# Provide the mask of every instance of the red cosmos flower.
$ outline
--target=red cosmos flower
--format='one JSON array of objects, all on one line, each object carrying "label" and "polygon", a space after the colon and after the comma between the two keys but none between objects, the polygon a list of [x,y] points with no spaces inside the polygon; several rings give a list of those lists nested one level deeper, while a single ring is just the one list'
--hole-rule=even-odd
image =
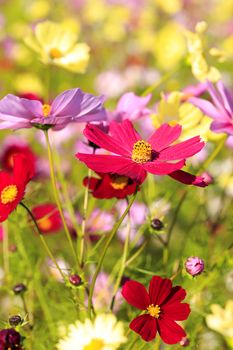
[{"label": "red cosmos flower", "polygon": [[126,176],[114,174],[98,174],[100,178],[90,177],[91,178],[86,177],[83,182],[85,186],[88,186],[91,191],[93,196],[100,199],[106,198],[107,199],[117,197],[115,198],[122,199],[127,196],[132,194],[136,191],[137,183]]},{"label": "red cosmos flower", "polygon": [[180,303],[185,298],[186,294],[185,290],[179,286],[172,287],[172,282],[170,279],[162,278],[158,276],[154,276],[151,280],[148,292],[142,284],[136,281],[130,280],[125,283],[122,289],[122,294],[128,303],[137,308],[147,312],[135,318],[130,324],[130,328],[141,336],[144,341],[152,341],[156,336],[157,331],[164,342],[168,344],[176,344],[186,335],[185,331],[174,321],[182,321],[187,319],[191,310],[187,303]]},{"label": "red cosmos flower", "polygon": [[16,154],[13,159],[14,164],[13,167],[13,174],[4,171],[0,171],[0,223],[6,220],[11,212],[14,210],[23,198],[25,190],[27,184],[34,175],[33,167],[32,167],[29,159],[22,154]]},{"label": "red cosmos flower", "polygon": [[11,144],[5,147],[2,155],[1,158],[2,167],[8,171],[10,171],[13,169],[14,163],[13,159],[16,154],[23,154],[28,160],[30,163],[32,169],[33,167],[33,171],[35,174],[36,168],[36,157],[35,155],[29,146],[17,144],[15,143],[16,144]]},{"label": "red cosmos flower", "polygon": [[111,122],[108,135],[95,126],[89,123],[85,128],[84,133],[88,140],[115,154],[113,155],[87,154],[77,153],[76,157],[94,171],[102,173],[115,173],[127,176],[140,183],[144,181],[148,172],[157,175],[168,175],[176,180],[189,185],[191,184],[203,187],[207,186],[201,177],[197,177],[186,172],[180,170],[185,164],[186,158],[190,157],[199,152],[204,147],[204,142],[201,142],[199,136],[197,136],[177,144],[171,145],[174,141],[178,139],[181,133],[182,127],[179,125],[172,127],[165,123],[155,131],[147,141],[142,140],[140,136],[133,127],[132,123],[128,119],[121,123]]},{"label": "red cosmos flower", "polygon": [[60,215],[57,208],[54,204],[44,204],[36,206],[32,210],[32,212],[36,220],[41,232],[46,234],[47,233],[52,233],[58,231],[62,228],[62,223]]}]

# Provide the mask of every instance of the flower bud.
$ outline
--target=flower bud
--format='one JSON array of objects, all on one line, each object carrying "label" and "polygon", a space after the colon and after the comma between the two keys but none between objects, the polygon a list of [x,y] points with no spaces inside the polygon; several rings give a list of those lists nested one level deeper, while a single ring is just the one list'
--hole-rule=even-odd
[{"label": "flower bud", "polygon": [[27,289],[27,287],[22,283],[18,284],[13,287],[13,292],[16,294],[20,294],[24,293]]},{"label": "flower bud", "polygon": [[188,338],[187,337],[183,337],[179,343],[182,347],[186,347],[189,346],[190,342]]},{"label": "flower bud", "polygon": [[12,315],[14,316],[10,316],[9,319],[9,323],[12,327],[16,327],[18,325],[22,323],[22,319],[20,315]]},{"label": "flower bud", "polygon": [[76,286],[80,286],[82,284],[82,280],[80,276],[76,274],[73,274],[69,276],[69,281],[72,285]]},{"label": "flower bud", "polygon": [[204,261],[198,257],[190,257],[186,260],[185,264],[186,272],[193,276],[196,276],[202,273],[204,269]]},{"label": "flower bud", "polygon": [[209,185],[209,184],[213,184],[214,180],[210,173],[208,172],[203,172],[201,175],[201,176],[206,184]]},{"label": "flower bud", "polygon": [[164,225],[163,225],[162,221],[157,218],[154,218],[151,222],[151,227],[155,230],[159,231],[163,229]]},{"label": "flower bud", "polygon": [[0,330],[0,349],[15,349],[20,350],[22,349],[20,345],[21,340],[21,336],[20,335],[15,329],[11,328],[7,329]]}]

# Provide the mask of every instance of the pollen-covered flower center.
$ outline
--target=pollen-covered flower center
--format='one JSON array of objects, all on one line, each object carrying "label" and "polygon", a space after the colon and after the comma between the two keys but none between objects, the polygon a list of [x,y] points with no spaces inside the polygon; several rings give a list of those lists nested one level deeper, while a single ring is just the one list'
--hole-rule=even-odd
[{"label": "pollen-covered flower center", "polygon": [[42,107],[43,116],[46,117],[50,114],[51,106],[48,104],[44,104]]},{"label": "pollen-covered flower center", "polygon": [[55,48],[52,48],[49,53],[51,58],[54,59],[62,57],[62,53],[59,49]]},{"label": "pollen-covered flower center", "polygon": [[15,185],[7,185],[1,192],[1,203],[4,204],[8,204],[12,202],[16,199],[18,192],[17,186]]},{"label": "pollen-covered flower center", "polygon": [[148,312],[150,315],[151,316],[156,318],[160,318],[159,317],[161,310],[159,306],[157,305],[152,304],[147,307]]},{"label": "pollen-covered flower center", "polygon": [[151,144],[143,140],[139,140],[134,144],[132,154],[132,160],[138,163],[143,163],[149,161],[151,161],[152,157],[152,149]]},{"label": "pollen-covered flower center", "polygon": [[128,182],[128,177],[124,176],[112,175],[111,177],[111,181],[110,183],[113,188],[117,190],[122,190],[127,186]]},{"label": "pollen-covered flower center", "polygon": [[93,339],[88,345],[84,346],[84,350],[100,350],[104,349],[105,344],[104,344],[103,340],[99,339]]}]

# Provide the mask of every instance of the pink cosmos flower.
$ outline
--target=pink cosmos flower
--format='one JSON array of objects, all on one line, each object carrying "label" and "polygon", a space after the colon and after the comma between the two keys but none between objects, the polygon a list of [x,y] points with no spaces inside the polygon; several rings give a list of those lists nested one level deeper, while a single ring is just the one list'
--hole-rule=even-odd
[{"label": "pink cosmos flower", "polygon": [[182,127],[179,125],[172,127],[165,123],[155,131],[147,141],[142,140],[139,134],[138,134],[129,120],[126,120],[121,123],[111,122],[108,135],[94,125],[88,124],[84,130],[84,134],[88,140],[113,153],[110,155],[104,155],[100,154],[96,155],[92,154],[77,153],[76,157],[94,171],[102,173],[115,173],[127,176],[140,183],[144,181],[148,172],[157,175],[168,175],[176,180],[188,185],[191,184],[202,187],[207,186],[201,177],[197,177],[186,172],[180,170],[185,164],[186,158],[190,157],[197,153],[203,148],[204,144],[198,136],[192,138],[174,145],[170,145],[178,139],[181,133]]},{"label": "pink cosmos flower", "polygon": [[84,122],[97,121],[105,119],[105,111],[103,107],[103,103],[104,101],[103,96],[99,97],[85,93],[81,89],[77,88],[75,89],[67,90],[57,96],[51,104],[44,104],[40,101],[23,98],[10,94],[4,97],[0,102],[0,129],[12,129],[29,128],[35,126],[41,128],[52,128],[55,130],[63,129],[66,125],[72,122]]}]

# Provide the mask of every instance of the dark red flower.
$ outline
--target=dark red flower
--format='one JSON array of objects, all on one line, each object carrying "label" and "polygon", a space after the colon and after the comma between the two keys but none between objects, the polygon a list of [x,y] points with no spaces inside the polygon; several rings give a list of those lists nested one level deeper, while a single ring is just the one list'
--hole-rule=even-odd
[{"label": "dark red flower", "polygon": [[25,190],[27,184],[34,175],[34,171],[31,163],[29,159],[22,154],[18,154],[13,157],[14,166],[13,164],[13,173],[9,173],[4,171],[0,171],[0,223],[6,220],[11,212],[14,210],[23,198]]},{"label": "dark red flower", "polygon": [[0,350],[4,350],[8,349],[15,350],[20,350],[22,349],[20,345],[21,341],[21,337],[19,333],[14,329],[12,328],[8,328],[10,329],[4,329],[0,330]]},{"label": "dark red flower", "polygon": [[29,146],[25,145],[13,144],[10,145],[5,147],[3,153],[1,157],[1,160],[2,166],[5,170],[10,171],[13,169],[13,165],[14,165],[13,159],[16,154],[23,154],[29,161],[34,172],[36,171],[36,157],[32,150]]},{"label": "dark red flower", "polygon": [[132,320],[130,324],[130,328],[141,336],[143,340],[148,341],[153,340],[158,332],[164,342],[168,344],[177,344],[186,334],[182,327],[178,325],[175,321],[182,321],[187,319],[191,310],[187,303],[180,303],[185,298],[186,294],[185,290],[179,286],[172,287],[172,282],[170,279],[162,278],[158,276],[153,276],[150,282],[149,290],[147,291],[145,287],[139,282],[131,280],[125,283],[122,289],[122,294],[128,303],[137,308],[146,312]]},{"label": "dark red flower", "polygon": [[41,232],[44,233],[52,233],[58,231],[62,228],[62,223],[60,215],[57,208],[54,204],[44,204],[36,206],[32,210],[32,212],[35,218],[36,219]]},{"label": "dark red flower", "polygon": [[132,194],[136,191],[137,183],[128,177],[122,175],[114,174],[98,174],[100,178],[90,177],[91,178],[86,177],[83,182],[85,186],[88,186],[91,191],[93,196],[100,199],[106,198],[107,199],[117,197],[115,198],[122,199],[127,196]]}]

